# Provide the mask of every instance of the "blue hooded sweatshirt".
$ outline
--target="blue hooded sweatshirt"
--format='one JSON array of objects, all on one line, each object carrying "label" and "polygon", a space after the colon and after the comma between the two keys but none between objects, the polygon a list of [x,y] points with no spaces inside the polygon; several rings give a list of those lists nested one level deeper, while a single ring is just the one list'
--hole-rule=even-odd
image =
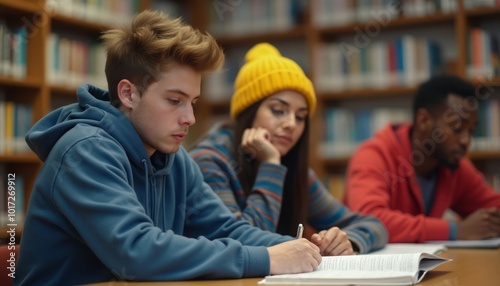
[{"label": "blue hooded sweatshirt", "polygon": [[199,168],[182,147],[176,154],[164,154],[157,151],[150,158],[138,134],[123,113],[109,103],[108,93],[90,85],[82,85],[77,89],[78,103],[55,110],[36,123],[26,136],[28,144],[44,163],[31,194],[21,241],[20,252],[14,285],[69,285],[118,280],[179,280],[253,277],[269,275],[269,256],[265,247],[293,239],[260,230],[243,220],[237,220],[222,203],[218,197],[204,181]]}]

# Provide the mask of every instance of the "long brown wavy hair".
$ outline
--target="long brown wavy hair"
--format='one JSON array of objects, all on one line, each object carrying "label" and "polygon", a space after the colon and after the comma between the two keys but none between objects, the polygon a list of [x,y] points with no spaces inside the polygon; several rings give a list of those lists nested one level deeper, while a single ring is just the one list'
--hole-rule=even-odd
[{"label": "long brown wavy hair", "polygon": [[[297,143],[286,155],[281,158],[281,164],[287,167],[287,172],[283,189],[282,205],[277,230],[279,234],[294,235],[299,223],[306,223],[307,217],[307,212],[308,172],[309,166],[308,162],[309,138],[309,115],[305,121],[305,126],[304,131]],[[240,168],[238,175],[246,196],[248,197],[255,182],[259,164],[252,156],[242,151],[241,146],[241,142],[244,130],[252,127],[257,111],[264,100],[261,100],[240,113],[240,115],[235,119],[233,127],[236,142],[234,151],[237,155]]]}]

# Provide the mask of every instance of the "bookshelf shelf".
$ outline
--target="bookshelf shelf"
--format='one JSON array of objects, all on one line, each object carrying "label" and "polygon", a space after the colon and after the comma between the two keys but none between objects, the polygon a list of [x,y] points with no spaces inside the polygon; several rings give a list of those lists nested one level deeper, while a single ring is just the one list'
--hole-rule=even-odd
[{"label": "bookshelf shelf", "polygon": [[64,28],[70,30],[75,31],[75,30],[81,33],[94,35],[99,33],[107,29],[108,27],[107,25],[76,18],[59,13],[55,13],[52,18],[52,28],[60,29]]},{"label": "bookshelf shelf", "polygon": [[229,113],[230,103],[230,101],[228,100],[221,100],[219,101],[214,101],[210,102],[210,106],[214,112],[215,113],[220,114]]},{"label": "bookshelf shelf", "polygon": [[411,17],[401,16],[396,18],[392,20],[387,23],[380,23],[375,21],[369,22],[358,22],[340,26],[334,27],[330,27],[318,28],[318,33],[322,36],[336,35],[345,34],[351,34],[355,32],[357,28],[363,29],[368,26],[376,26],[381,29],[389,29],[414,28],[417,24],[419,27],[441,23],[452,23],[456,15],[449,13],[438,13],[419,17]]},{"label": "bookshelf shelf", "polygon": [[500,150],[490,150],[486,151],[469,151],[469,153],[467,155],[468,158],[473,161],[486,160],[496,160],[500,159]]},{"label": "bookshelf shelf", "polygon": [[472,82],[473,83],[477,85],[492,86],[496,86],[500,87],[500,78],[499,76],[495,76],[495,77],[484,79],[479,79],[475,78],[471,80]]},{"label": "bookshelf shelf", "polygon": [[321,100],[326,101],[349,100],[356,100],[372,98],[387,98],[403,96],[410,96],[416,91],[416,87],[390,87],[392,88],[378,89],[374,88],[354,89],[349,89],[341,91],[335,92],[318,92],[318,96]]},{"label": "bookshelf shelf", "polygon": [[58,96],[71,97],[76,97],[76,90],[77,86],[73,87],[64,86],[58,85],[51,85],[50,88],[50,93],[53,95]]},{"label": "bookshelf shelf", "polygon": [[23,153],[18,153],[4,154],[0,155],[0,162],[5,163],[28,163],[39,164],[40,162],[39,158],[32,152],[21,152]]},{"label": "bookshelf shelf", "polygon": [[42,81],[36,78],[18,79],[7,77],[0,76],[0,86],[19,88],[32,89],[37,89],[41,86],[42,82]]},{"label": "bookshelf shelf", "polygon": [[324,159],[323,163],[326,168],[334,168],[343,167],[347,165],[349,161],[349,157],[342,157],[338,158],[332,158]]},{"label": "bookshelf shelf", "polygon": [[0,0],[0,12],[1,10],[0,15],[3,15],[15,13],[19,13],[20,12],[24,14],[30,14],[38,12],[44,7],[40,5],[41,1],[32,1],[22,0],[14,1],[4,0]]},{"label": "bookshelf shelf", "polygon": [[240,36],[223,36],[217,37],[217,42],[223,46],[226,45],[237,45],[248,44],[254,42],[267,41],[286,40],[305,37],[307,29],[305,25],[300,25],[290,29],[282,31],[264,32],[262,33],[248,34]]},{"label": "bookshelf shelf", "polygon": [[491,16],[498,16],[499,13],[500,15],[500,7],[477,7],[479,8],[468,9],[465,11],[465,15],[468,17],[474,18],[476,17]]}]

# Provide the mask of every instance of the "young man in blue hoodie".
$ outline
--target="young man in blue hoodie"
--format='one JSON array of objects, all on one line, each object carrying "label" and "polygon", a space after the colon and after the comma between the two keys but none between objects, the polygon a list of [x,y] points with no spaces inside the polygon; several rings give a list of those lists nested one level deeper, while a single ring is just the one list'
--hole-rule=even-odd
[{"label": "young man in blue hoodie", "polygon": [[169,19],[160,12],[145,11],[135,17],[131,26],[106,32],[103,36],[107,49],[106,73],[109,92],[87,84],[77,89],[78,103],[54,111],[39,121],[27,135],[27,142],[44,163],[31,195],[20,248],[20,256],[14,281],[16,285],[30,284],[50,285],[81,284],[115,280],[179,280],[253,277],[273,274],[311,271],[317,267],[321,260],[318,247],[305,239],[295,239],[259,230],[243,220],[237,220],[203,181],[203,177],[197,165],[181,146],[190,126],[195,123],[193,107],[200,95],[201,76],[220,67],[224,58],[221,50],[211,36],[199,32],[177,20]]}]

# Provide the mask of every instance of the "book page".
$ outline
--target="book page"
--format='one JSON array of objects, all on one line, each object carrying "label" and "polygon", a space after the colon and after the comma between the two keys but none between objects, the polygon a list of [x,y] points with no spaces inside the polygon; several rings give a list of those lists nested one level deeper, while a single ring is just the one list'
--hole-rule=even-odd
[{"label": "book page", "polygon": [[288,283],[344,285],[348,284],[369,285],[408,285],[417,283],[422,279],[426,272],[443,263],[450,260],[426,253],[408,253],[406,254],[359,255],[349,256],[332,256],[324,257],[317,270],[309,273],[291,274],[265,276],[267,277],[258,284],[284,284]]},{"label": "book page", "polygon": [[323,257],[321,264],[319,266],[318,270],[350,271],[368,271],[383,272],[387,271],[400,272],[405,272],[414,273],[418,270],[418,266],[421,253],[412,253],[408,254],[403,254],[393,255],[389,254],[381,255],[365,255],[343,256],[331,256]]},{"label": "book page", "polygon": [[391,254],[414,253],[423,253],[436,254],[440,253],[447,248],[442,244],[436,244],[414,243],[389,243],[383,248],[366,254],[364,255],[385,254]]}]

